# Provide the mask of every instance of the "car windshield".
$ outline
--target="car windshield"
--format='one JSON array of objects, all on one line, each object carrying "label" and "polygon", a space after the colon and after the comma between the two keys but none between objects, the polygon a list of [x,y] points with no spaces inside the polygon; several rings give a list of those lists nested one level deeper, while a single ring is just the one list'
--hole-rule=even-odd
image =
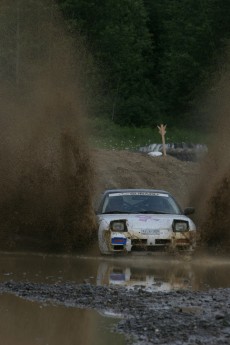
[{"label": "car windshield", "polygon": [[143,192],[126,192],[122,193],[112,193],[107,195],[104,201],[102,208],[102,213],[112,214],[119,213],[132,213],[161,214],[181,214],[181,211],[179,207],[171,196],[165,193]]}]

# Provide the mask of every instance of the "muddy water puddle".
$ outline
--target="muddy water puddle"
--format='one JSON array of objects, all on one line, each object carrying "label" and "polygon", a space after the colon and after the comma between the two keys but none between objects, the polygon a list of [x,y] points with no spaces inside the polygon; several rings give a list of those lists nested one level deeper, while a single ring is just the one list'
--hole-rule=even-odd
[{"label": "muddy water puddle", "polygon": [[230,277],[229,273],[230,265],[230,258],[220,258],[208,256],[196,257],[191,258],[185,257],[178,258],[167,256],[138,256],[112,257],[90,256],[63,256],[31,254],[24,253],[22,254],[0,254],[0,281],[26,281],[40,283],[56,284],[66,282],[72,282],[80,284],[87,283],[101,285],[125,286],[128,288],[142,288],[154,291],[168,291],[177,289],[204,290],[211,288],[230,287]]},{"label": "muddy water puddle", "polygon": [[[0,256],[0,282],[8,281],[59,284],[70,282],[80,284],[94,284],[100,286],[125,286],[130,289],[146,289],[152,291],[168,291],[177,289],[198,290],[206,290],[210,288],[230,287],[230,278],[229,274],[230,264],[230,258],[199,257],[190,259],[186,257],[182,258],[142,256],[110,257],[90,256],[66,256],[22,254],[2,254]],[[74,344],[83,345],[120,345],[125,344],[125,337],[111,331],[118,321],[113,315],[107,317],[95,311],[57,305],[53,306],[26,300],[5,293],[0,296],[0,343],[10,345],[38,345],[70,345]]]},{"label": "muddy water puddle", "polygon": [[103,317],[95,311],[57,306],[45,306],[18,298],[12,295],[4,294],[0,296],[0,343],[7,345],[87,345],[121,345],[125,344],[124,337],[111,331],[115,323],[114,319]]}]

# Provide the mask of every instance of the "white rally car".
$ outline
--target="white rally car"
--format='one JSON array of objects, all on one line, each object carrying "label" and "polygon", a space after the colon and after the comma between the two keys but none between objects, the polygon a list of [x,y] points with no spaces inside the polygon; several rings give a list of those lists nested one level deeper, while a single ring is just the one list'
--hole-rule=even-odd
[{"label": "white rally car", "polygon": [[99,247],[101,254],[110,254],[135,251],[140,251],[173,250],[180,249],[194,251],[196,240],[196,228],[194,222],[186,215],[194,213],[194,208],[189,207],[182,211],[180,207],[172,196],[166,191],[147,189],[118,189],[116,190],[108,190],[103,194],[101,202],[97,212],[99,226],[98,233]]}]

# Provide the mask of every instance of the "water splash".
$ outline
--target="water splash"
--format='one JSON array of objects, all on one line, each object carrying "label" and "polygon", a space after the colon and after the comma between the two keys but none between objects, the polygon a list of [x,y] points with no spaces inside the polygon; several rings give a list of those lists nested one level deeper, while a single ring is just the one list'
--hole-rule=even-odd
[{"label": "water splash", "polygon": [[0,173],[0,205],[1,209],[0,228],[1,247],[5,249],[19,247],[37,249],[72,249],[86,245],[94,235],[94,216],[91,205],[94,188],[93,171],[89,150],[85,139],[87,135],[83,123],[87,113],[84,91],[84,79],[82,53],[84,49],[80,43],[73,40],[67,35],[56,7],[52,1],[7,0],[0,3],[0,42],[1,46],[0,67],[0,124],[1,128],[0,151],[1,168]]}]

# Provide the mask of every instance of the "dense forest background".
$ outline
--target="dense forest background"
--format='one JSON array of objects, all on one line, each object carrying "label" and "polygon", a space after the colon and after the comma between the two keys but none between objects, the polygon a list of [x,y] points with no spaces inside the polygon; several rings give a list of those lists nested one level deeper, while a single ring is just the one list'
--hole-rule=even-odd
[{"label": "dense forest background", "polygon": [[[203,104],[203,99],[215,89],[216,82],[228,64],[230,25],[230,0],[96,0],[54,0],[51,7],[49,2],[37,1],[14,0],[15,13],[12,17],[12,11],[6,1],[0,16],[0,38],[2,43],[0,55],[0,77],[11,81],[15,80],[17,85],[28,76],[27,61],[41,56],[43,49],[33,32],[23,32],[24,23],[20,22],[20,12],[28,11],[28,19],[33,14],[34,21],[38,20],[38,25],[47,26],[53,19],[52,6],[58,8],[65,19],[65,26],[70,33],[77,53],[79,70],[82,70],[85,102],[90,114],[94,117],[111,119],[115,124],[130,126],[154,126],[162,122],[172,126],[191,128],[204,127],[211,122],[209,110]],[[11,19],[4,22],[7,11],[11,11]],[[41,22],[41,12],[45,20]]]},{"label": "dense forest background", "polygon": [[203,97],[212,86],[213,82],[222,72],[228,51],[230,28],[230,2],[226,0],[110,0],[103,1],[84,0],[57,0],[72,33],[81,33],[94,60],[94,69],[91,73],[99,88],[100,92],[94,94],[94,102],[91,103],[94,114],[110,117],[115,123],[138,126],[153,125],[161,121],[180,126],[192,127],[203,124],[208,120],[205,110],[201,111],[202,107],[197,107]]}]

